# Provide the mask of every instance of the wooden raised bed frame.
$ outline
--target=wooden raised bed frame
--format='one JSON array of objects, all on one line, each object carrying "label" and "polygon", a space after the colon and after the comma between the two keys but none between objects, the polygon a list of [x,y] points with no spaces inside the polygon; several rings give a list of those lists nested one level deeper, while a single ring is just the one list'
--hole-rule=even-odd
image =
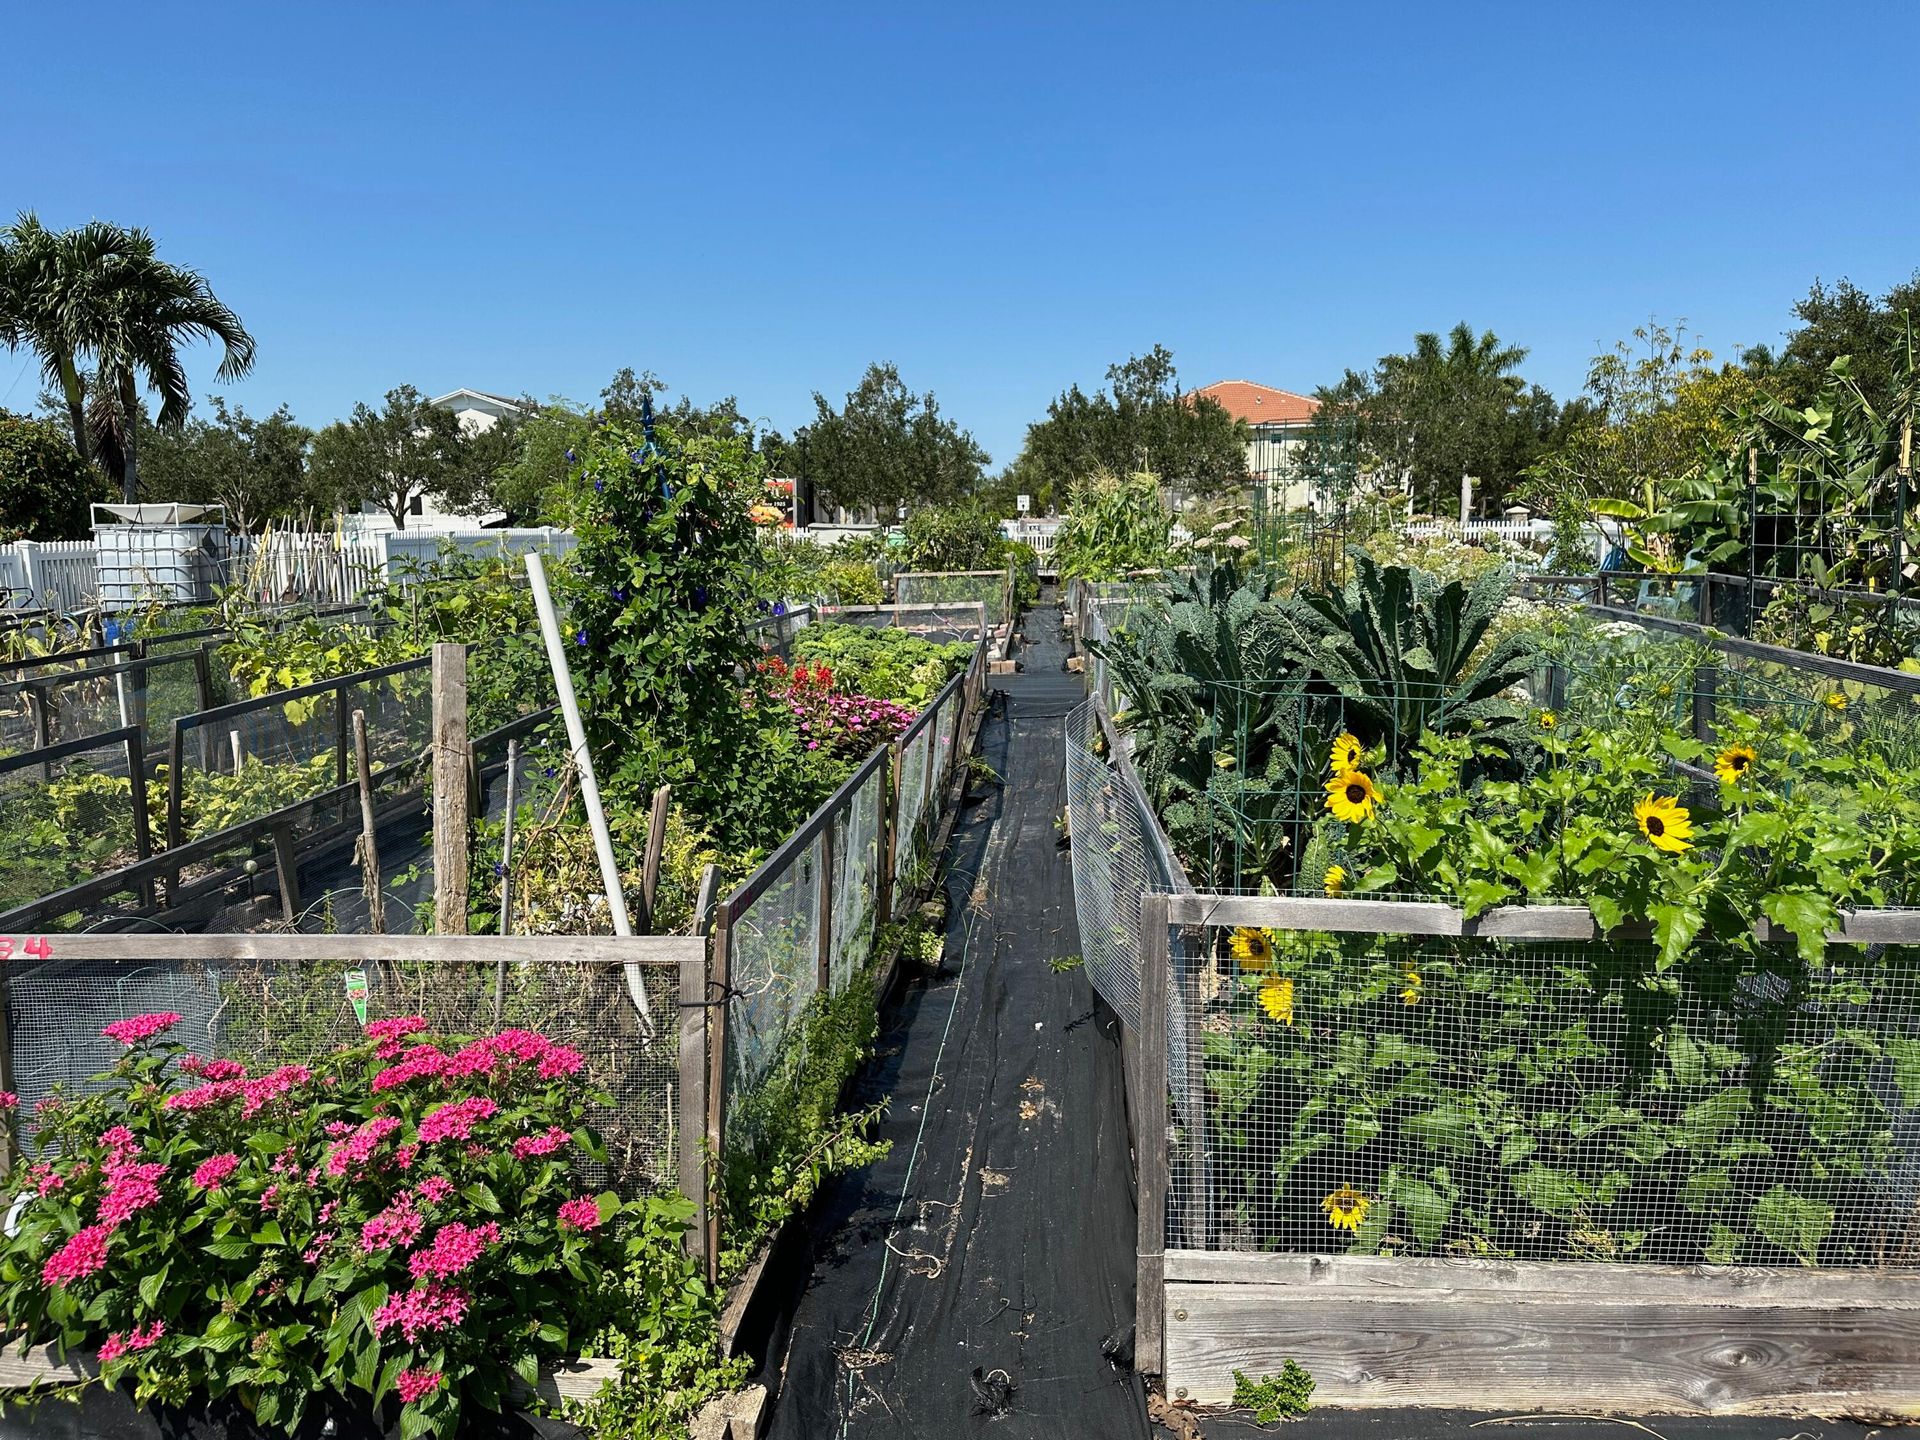
[{"label": "wooden raised bed frame", "polygon": [[[1422,1406],[1517,1410],[1847,1415],[1875,1419],[1920,1419],[1920,1271],[1644,1265],[1167,1250],[1164,1245],[1168,1158],[1166,1112],[1168,1045],[1142,1044],[1136,1096],[1163,1096],[1159,1112],[1147,1104],[1136,1141],[1139,1191],[1137,1368],[1162,1375],[1169,1399],[1228,1404],[1236,1368],[1252,1376],[1278,1373],[1290,1358],[1313,1374],[1315,1403],[1346,1407]],[[1380,901],[1153,893],[1142,901],[1142,1032],[1165,1033],[1171,926],[1244,925],[1379,933],[1553,939],[1592,939],[1595,925],[1583,907],[1512,907],[1469,919],[1449,905]],[[1920,910],[1854,913],[1834,940],[1920,944]]]}]

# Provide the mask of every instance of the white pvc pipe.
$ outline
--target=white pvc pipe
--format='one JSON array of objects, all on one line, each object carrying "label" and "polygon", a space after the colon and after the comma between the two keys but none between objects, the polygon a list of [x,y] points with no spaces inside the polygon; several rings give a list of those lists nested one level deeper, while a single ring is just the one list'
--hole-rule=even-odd
[{"label": "white pvc pipe", "polygon": [[[570,745],[570,753],[579,776],[582,800],[587,814],[616,935],[627,938],[632,934],[619,869],[578,709],[562,638],[546,579],[542,557],[537,551],[528,551],[525,559],[542,633]],[[629,993],[650,1039],[653,1028],[640,965],[628,964],[623,967]]]}]

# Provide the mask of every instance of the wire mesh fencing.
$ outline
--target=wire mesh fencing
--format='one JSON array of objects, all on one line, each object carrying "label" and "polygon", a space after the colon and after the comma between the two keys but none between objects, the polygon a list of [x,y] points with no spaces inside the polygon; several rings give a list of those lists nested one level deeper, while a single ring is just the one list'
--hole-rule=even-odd
[{"label": "wire mesh fencing", "polygon": [[145,781],[138,729],[128,728],[0,759],[0,830],[9,840],[0,857],[0,915],[74,886],[100,872],[135,863],[149,853],[151,842],[149,807],[157,797]]},{"label": "wire mesh fencing", "polygon": [[[1171,945],[1167,1245],[1180,1249],[1714,1265],[1905,1266],[1920,1262],[1920,947],[1854,946],[1813,967],[1768,944],[1711,946],[1679,974],[1657,972],[1650,945],[1616,940],[1462,939],[1373,933],[1378,922],[1356,912],[1349,930],[1328,929],[1328,915],[1264,925],[1240,901],[1242,922],[1177,925]],[[1223,897],[1197,896],[1187,914],[1201,918]]]},{"label": "wire mesh fencing", "polygon": [[164,1010],[183,1017],[169,1035],[203,1058],[238,1061],[255,1074],[283,1065],[310,1065],[365,1034],[353,998],[363,995],[367,1019],[422,1014],[440,1036],[472,1036],[511,1027],[533,1030],[583,1053],[583,1088],[608,1097],[590,1108],[590,1121],[608,1145],[609,1159],[592,1177],[636,1196],[676,1185],[680,1126],[678,1025],[644,1025],[628,993],[627,971],[638,971],[654,1017],[677,1014],[679,961],[646,957],[647,941],[599,942],[599,953],[583,960],[579,941],[552,941],[550,959],[541,953],[542,942],[523,942],[496,961],[440,959],[434,939],[414,939],[415,958],[367,960],[347,941],[331,957],[317,960],[303,937],[251,941],[252,956],[208,940],[200,957],[187,959],[157,935],[111,937],[115,958],[62,958],[72,942],[55,936],[51,958],[9,960],[0,976],[7,1017],[13,1087],[20,1097],[23,1139],[30,1142],[36,1106],[54,1096],[92,1093],[122,1048],[99,1033],[105,1024],[130,1015]]},{"label": "wire mesh fencing", "polygon": [[832,842],[833,867],[828,891],[831,896],[829,982],[834,994],[843,991],[852,978],[873,960],[885,861],[885,818],[891,778],[885,763],[870,763],[864,778],[857,777],[849,801],[835,816]]},{"label": "wire mesh fencing", "polygon": [[1097,696],[1074,710],[1066,720],[1064,744],[1068,825],[1072,848],[1072,878],[1083,965],[1093,987],[1131,1029],[1140,1024],[1141,895],[1148,893],[1187,889],[1185,878],[1159,830],[1132,774],[1119,769]]},{"label": "wire mesh fencing", "polygon": [[895,599],[900,606],[944,608],[962,604],[977,603],[984,607],[987,625],[996,629],[1009,623],[1014,589],[1012,570],[984,570],[980,571],[900,572],[893,577]]}]

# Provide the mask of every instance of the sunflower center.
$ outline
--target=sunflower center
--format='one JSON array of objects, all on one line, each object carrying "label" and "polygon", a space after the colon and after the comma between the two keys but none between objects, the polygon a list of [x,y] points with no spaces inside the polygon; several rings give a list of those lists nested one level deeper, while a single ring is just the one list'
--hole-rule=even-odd
[{"label": "sunflower center", "polygon": [[1661,818],[1656,815],[1649,815],[1646,820],[1647,829],[1650,835],[1658,837],[1665,833],[1665,825]]},{"label": "sunflower center", "polygon": [[1366,794],[1365,786],[1355,783],[1350,783],[1346,788],[1346,797],[1349,803],[1358,804],[1362,802]]},{"label": "sunflower center", "polygon": [[1730,767],[1736,771],[1743,771],[1749,763],[1749,757],[1737,753],[1730,757]]}]

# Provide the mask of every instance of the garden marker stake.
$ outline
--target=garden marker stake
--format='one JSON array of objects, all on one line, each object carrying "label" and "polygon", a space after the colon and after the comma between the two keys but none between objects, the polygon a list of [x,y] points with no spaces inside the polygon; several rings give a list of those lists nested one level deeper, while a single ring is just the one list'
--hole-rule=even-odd
[{"label": "garden marker stake", "polygon": [[[589,753],[541,555],[532,550],[525,556],[529,579],[569,741],[571,757],[579,776],[582,802],[585,807],[608,900],[615,934],[624,938],[632,935],[620,874]],[[640,1016],[645,1039],[652,1040],[655,1029],[638,964],[623,965],[628,992]]]}]

